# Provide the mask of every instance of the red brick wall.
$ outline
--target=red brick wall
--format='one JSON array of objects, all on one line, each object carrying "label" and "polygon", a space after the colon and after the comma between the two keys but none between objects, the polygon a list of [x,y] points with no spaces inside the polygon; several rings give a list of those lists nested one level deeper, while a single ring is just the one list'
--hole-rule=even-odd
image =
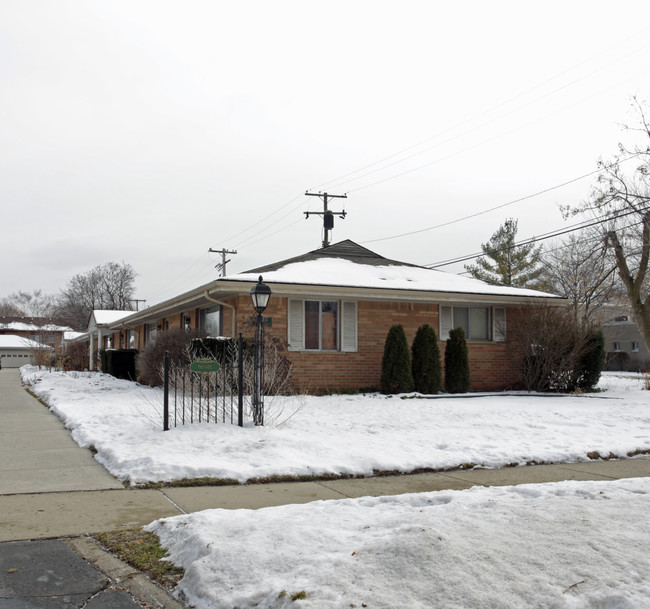
[{"label": "red brick wall", "polygon": [[397,303],[385,303],[369,301],[362,301],[357,303],[357,324],[358,352],[343,352],[291,351],[286,354],[294,365],[294,376],[297,388],[307,391],[369,388],[378,388],[381,374],[381,364],[386,337],[391,326],[398,323],[403,325],[410,346],[419,326],[426,323],[438,330],[438,306],[433,304]]},{"label": "red brick wall", "polygon": [[[290,351],[285,353],[295,366],[293,372],[295,388],[307,392],[312,392],[343,389],[378,388],[380,383],[381,365],[386,337],[391,326],[395,324],[402,324],[410,347],[419,327],[427,322],[438,334],[438,304],[362,302],[358,302],[358,352],[342,352]],[[501,342],[467,342],[470,362],[471,389],[475,391],[494,391],[509,388],[517,381],[517,374],[507,350],[506,344]],[[273,330],[286,341],[286,323],[281,327],[273,318]],[[439,345],[443,362],[445,345],[443,340]]]},{"label": "red brick wall", "polygon": [[[293,364],[294,389],[306,392],[379,387],[384,344],[390,327],[398,323],[403,325],[409,346],[412,342],[419,327],[427,322],[438,333],[438,304],[399,303],[360,301],[357,305],[357,321],[358,351],[352,352],[287,351],[283,352]],[[508,353],[506,344],[501,342],[467,342],[470,361],[471,389],[477,391],[492,391],[510,388],[517,380],[517,373]],[[228,301],[236,310],[224,306],[224,321],[222,333],[227,336],[232,333],[232,315],[236,320],[235,337],[241,331],[245,337],[250,339],[254,336],[256,315],[248,295],[243,295]],[[271,323],[265,327],[267,340],[277,339],[282,346],[286,345],[288,329],[288,301],[286,297],[273,296],[263,317]],[[138,349],[144,348],[146,329],[142,324],[138,329]],[[169,316],[169,328],[180,327],[181,314]],[[193,328],[198,328],[198,309],[189,311]],[[445,342],[439,342],[441,357],[444,363]]]}]

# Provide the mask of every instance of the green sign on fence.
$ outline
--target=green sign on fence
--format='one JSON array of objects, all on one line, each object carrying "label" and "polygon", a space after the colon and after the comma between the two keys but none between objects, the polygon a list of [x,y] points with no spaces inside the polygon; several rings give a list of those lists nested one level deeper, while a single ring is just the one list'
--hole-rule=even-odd
[{"label": "green sign on fence", "polygon": [[218,362],[213,360],[204,359],[202,360],[196,360],[190,364],[190,370],[193,372],[202,372],[206,373],[218,371],[220,366]]}]

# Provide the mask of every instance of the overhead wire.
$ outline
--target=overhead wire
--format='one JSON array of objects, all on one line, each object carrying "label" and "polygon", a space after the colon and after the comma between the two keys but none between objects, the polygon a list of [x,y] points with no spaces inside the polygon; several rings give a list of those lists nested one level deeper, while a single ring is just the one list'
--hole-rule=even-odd
[{"label": "overhead wire", "polygon": [[[357,170],[345,174],[339,178],[330,180],[317,187],[322,188],[325,184],[338,183],[332,188],[339,188],[345,184],[368,176],[415,157],[487,125],[524,108],[540,101],[586,78],[647,48],[650,44],[646,44],[607,64],[601,66],[589,73],[582,76],[524,104],[485,122],[480,125],[407,157],[393,162],[346,181],[341,181],[360,172],[385,162],[409,151],[415,149],[428,142],[472,122],[553,81],[621,45],[635,37],[646,32],[650,28],[646,28],[633,36],[617,43],[562,72],[533,86],[486,110],[477,114],[415,144],[367,165]],[[374,183],[360,188],[365,188],[376,184]]]},{"label": "overhead wire", "polygon": [[[533,244],[566,234],[601,224],[604,224],[613,220],[635,214],[645,211],[650,210],[650,206],[644,209],[628,211],[614,215],[610,214],[606,214],[595,220],[590,220],[581,222],[562,229],[557,229],[548,233],[535,237],[528,238],[515,243],[510,246],[491,250],[491,252],[500,252],[515,248]],[[438,262],[422,265],[428,268],[434,269],[475,259],[479,257],[483,256],[487,253],[483,250],[482,252],[463,256]],[[633,222],[629,227],[641,225],[645,221]]]},{"label": "overhead wire", "polygon": [[[646,32],[649,28],[645,29],[617,43],[562,72],[498,104],[478,114],[471,118],[461,122],[454,126],[424,140],[386,157],[381,160],[349,173],[342,177],[347,177],[355,174],[368,168],[400,155],[407,151],[415,149],[425,143],[434,139],[463,125],[471,122],[494,111],[495,110],[561,77],[592,61],[596,58],[609,52],[613,49]],[[351,192],[371,187],[389,180],[395,179],[441,161],[455,156],[509,134],[519,129],[549,117],[558,112],[554,112],[534,121],[506,132],[465,149],[444,157],[372,183],[358,187],[348,191]],[[627,57],[648,47],[650,43],[639,48],[635,49],[627,54],[614,60],[605,66],[601,66],[595,70],[562,86],[540,97],[499,116],[476,128],[483,126],[539,101],[548,97],[563,89],[568,87],[583,79],[588,77],[609,66],[619,62]],[[238,244],[234,247],[245,247],[257,242],[255,238],[261,235],[280,222],[302,205],[302,202],[299,206],[295,207],[289,212],[274,222],[265,226],[260,230],[245,238]],[[456,138],[471,132],[470,130],[463,133],[422,151],[400,160],[374,170],[364,175],[349,181],[353,181],[385,169],[391,166],[409,159],[428,151],[436,147],[443,145]],[[281,207],[264,217],[254,224],[241,231],[229,239],[245,234],[299,199],[303,195],[298,195]],[[331,180],[320,185],[328,184],[338,180]],[[581,100],[577,103],[583,103],[588,97]],[[560,111],[562,111],[571,106],[567,106]],[[370,242],[379,241],[384,239],[369,241]],[[638,74],[632,78],[638,78]],[[585,176],[594,175],[592,173]],[[613,86],[618,86],[622,83],[618,84]],[[600,93],[610,89],[606,89]]]},{"label": "overhead wire", "polygon": [[[365,244],[405,237],[441,228],[483,215],[536,197],[561,188],[597,174],[601,172],[604,168],[600,168],[588,173],[536,192],[481,211],[425,228],[371,240],[362,241],[361,244]],[[638,154],[634,154],[617,162],[621,164],[639,156]],[[614,166],[617,163],[610,163],[605,168]]]}]

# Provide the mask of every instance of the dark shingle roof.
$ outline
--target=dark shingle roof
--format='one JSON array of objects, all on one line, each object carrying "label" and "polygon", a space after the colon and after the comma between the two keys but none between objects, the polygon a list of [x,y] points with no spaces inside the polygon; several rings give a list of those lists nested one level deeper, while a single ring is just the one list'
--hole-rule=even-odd
[{"label": "dark shingle roof", "polygon": [[398,266],[418,266],[402,262],[390,260],[365,248],[350,240],[344,240],[344,241],[334,244],[326,248],[321,248],[293,258],[288,259],[246,271],[245,273],[266,273],[277,270],[293,263],[311,261],[326,258],[337,258],[344,259],[361,264],[377,266],[397,265]]}]

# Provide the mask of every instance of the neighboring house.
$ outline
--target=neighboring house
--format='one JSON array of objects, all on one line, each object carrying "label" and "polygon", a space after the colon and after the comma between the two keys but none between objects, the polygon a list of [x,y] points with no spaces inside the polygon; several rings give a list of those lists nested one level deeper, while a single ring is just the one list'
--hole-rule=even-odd
[{"label": "neighboring house", "polygon": [[40,343],[18,335],[2,334],[0,337],[0,365],[4,368],[17,368],[29,364],[33,365],[38,363],[42,359],[40,355],[47,355],[53,351],[52,347]]},{"label": "neighboring house", "polygon": [[650,370],[650,353],[645,345],[637,325],[629,315],[621,315],[603,324],[602,329],[605,340],[605,346],[607,357],[605,369],[610,370],[633,371],[643,371]]},{"label": "neighboring house", "polygon": [[65,332],[72,331],[72,328],[58,324],[56,321],[49,318],[39,317],[2,316],[0,319],[0,335],[10,335],[21,336],[42,345],[45,345],[54,349],[58,349],[63,340]]},{"label": "neighboring house", "polygon": [[[134,344],[128,340],[126,345],[120,338],[121,333],[116,333],[110,329],[116,322],[125,317],[133,314],[133,311],[108,310],[94,310],[89,321],[87,336],[90,343],[89,354],[89,369],[94,371],[97,360],[98,351],[102,349],[110,349],[135,348]],[[79,340],[79,336],[71,340]]]},{"label": "neighboring house", "polygon": [[371,388],[379,386],[384,345],[390,326],[403,324],[410,345],[419,326],[426,323],[436,330],[444,354],[444,343],[451,328],[463,326],[467,336],[473,390],[498,390],[513,386],[519,378],[516,367],[509,355],[505,339],[508,318],[527,304],[543,302],[565,302],[556,296],[526,289],[493,285],[477,280],[388,259],[348,240],[290,259],[219,279],[144,310],[130,313],[89,331],[97,345],[110,336],[112,347],[142,349],[160,332],[175,328],[196,329],[213,336],[252,335],[255,317],[249,293],[260,275],[273,292],[265,317],[267,337],[279,340],[286,348],[284,353],[293,364],[293,382],[296,388],[306,391]]}]

